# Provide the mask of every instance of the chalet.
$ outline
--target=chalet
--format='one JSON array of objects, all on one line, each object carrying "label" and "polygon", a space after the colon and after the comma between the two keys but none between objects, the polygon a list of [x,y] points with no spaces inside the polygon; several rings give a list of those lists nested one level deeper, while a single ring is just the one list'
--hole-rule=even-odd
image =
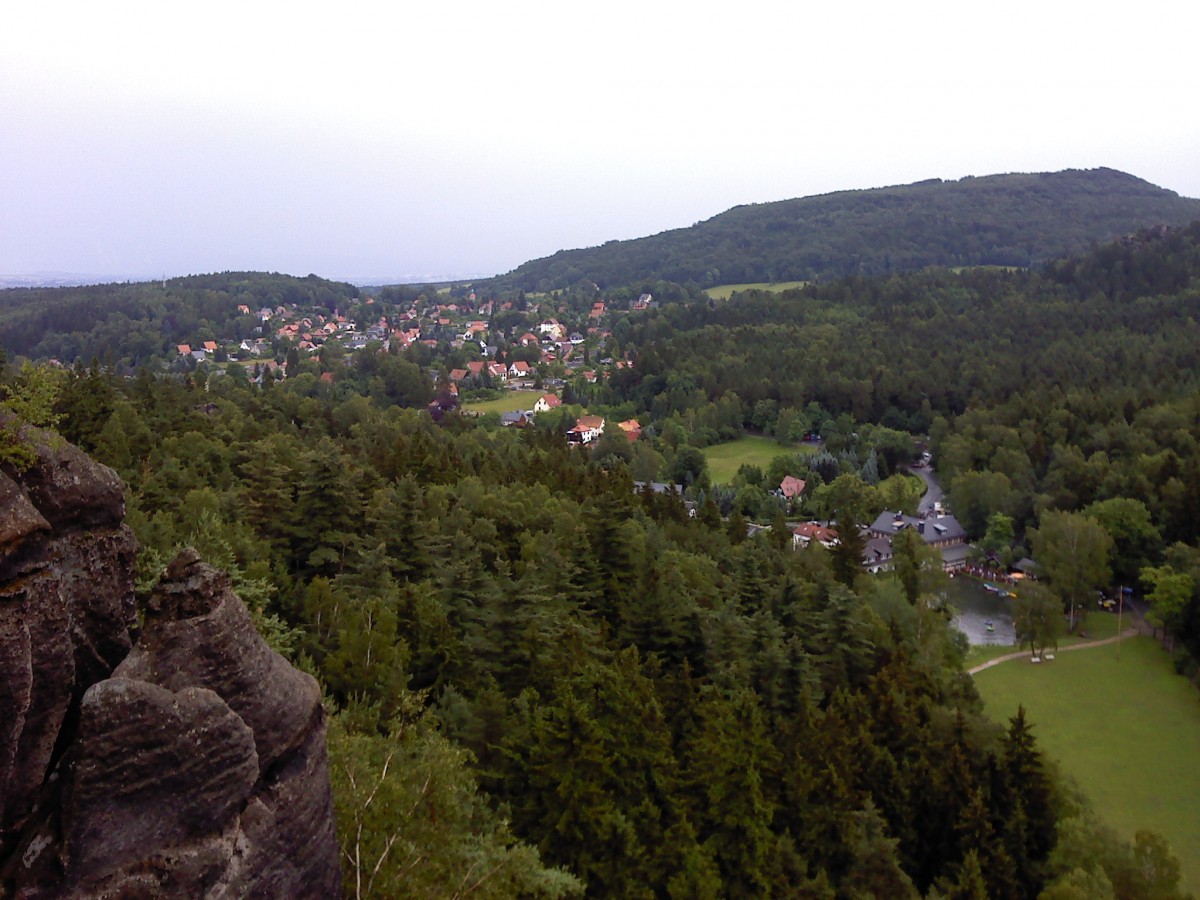
[{"label": "chalet", "polygon": [[547,412],[561,406],[561,400],[554,394],[545,394],[538,399],[534,405],[533,409],[537,412]]},{"label": "chalet", "polygon": [[778,489],[779,494],[787,500],[793,500],[799,498],[803,492],[806,486],[806,482],[802,479],[789,475],[783,478]]},{"label": "chalet", "polygon": [[603,417],[597,416],[581,416],[574,427],[569,430],[566,435],[568,443],[579,444],[587,444],[602,436],[605,424]]},{"label": "chalet", "polygon": [[797,548],[808,546],[814,541],[829,549],[838,543],[838,532],[826,524],[815,521],[799,524],[792,529],[793,539],[793,546]]},{"label": "chalet", "polygon": [[863,567],[872,574],[892,569],[892,559],[893,555],[891,539],[882,537],[873,537],[865,542],[863,554]]}]

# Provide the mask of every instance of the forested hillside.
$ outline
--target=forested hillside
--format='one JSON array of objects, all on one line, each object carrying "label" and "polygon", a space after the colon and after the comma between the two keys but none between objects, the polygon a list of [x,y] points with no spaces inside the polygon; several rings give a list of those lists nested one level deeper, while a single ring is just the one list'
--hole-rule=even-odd
[{"label": "forested hillside", "polygon": [[[331,739],[349,885],[361,874],[371,896],[412,896],[491,871],[484,895],[595,896],[914,896],[933,890],[1025,897],[1081,864],[1138,886],[1135,850],[1089,825],[1086,812],[1050,771],[1026,722],[990,723],[961,665],[963,646],[934,604],[911,601],[899,580],[863,578],[820,548],[793,552],[786,531],[747,537],[744,525],[724,522],[711,502],[693,519],[676,498],[637,494],[622,464],[566,448],[557,433],[484,429],[450,415],[438,426],[425,413],[382,407],[338,387],[299,377],[263,390],[227,377],[206,391],[188,379],[142,377],[120,384],[95,371],[76,371],[59,406],[62,429],[117,467],[130,486],[129,518],[143,544],[142,571],[149,578],[178,544],[190,544],[231,573],[274,643],[317,673],[337,708]],[[1056,856],[1056,835],[1068,824],[1086,843]]]},{"label": "forested hillside", "polygon": [[[1113,560],[1113,577],[1134,584],[1142,568],[1170,557],[1177,568],[1200,575],[1200,532],[1195,514],[1200,499],[1200,224],[1169,232],[1151,231],[1050,266],[1043,272],[933,270],[888,278],[850,279],[781,294],[761,292],[738,295],[730,303],[669,306],[639,321],[629,339],[638,349],[637,364],[612,385],[616,392],[692,442],[705,441],[718,411],[736,407],[747,425],[793,436],[816,428],[843,457],[831,469],[813,465],[801,473],[820,482],[838,474],[858,473],[872,444],[870,424],[930,435],[936,463],[958,515],[973,537],[981,538],[995,513],[1013,521],[1017,535],[1036,527],[1044,511],[1086,512],[1107,522],[1120,551]],[[1200,653],[1200,591],[1171,615],[1177,631]]]},{"label": "forested hillside", "polygon": [[1108,168],[1051,173],[998,175],[837,193],[734,208],[696,225],[634,240],[611,241],[599,247],[564,251],[527,263],[490,283],[497,288],[531,291],[566,289],[588,280],[605,289],[664,281],[697,286],[821,279],[846,275],[872,275],[906,271],[934,265],[1036,267],[1051,259],[1083,252],[1092,243],[1102,243],[1155,224],[1182,225],[1200,218],[1200,200],[1184,198],[1135,177]]},{"label": "forested hillside", "polygon": [[[1060,896],[1179,897],[1161,840],[1109,834],[1038,750],[1037,731],[1021,716],[1000,724],[986,720],[940,597],[940,569],[914,545],[898,551],[895,573],[865,575],[855,525],[887,504],[886,479],[913,459],[926,438],[966,528],[1011,557],[1023,544],[1049,548],[1055,522],[1087,518],[1108,537],[1114,573],[1158,573],[1164,627],[1200,650],[1200,392],[1195,373],[1200,286],[1200,226],[1143,234],[1036,272],[973,271],[848,278],[779,295],[752,294],[625,313],[612,332],[627,362],[593,384],[580,372],[563,389],[595,414],[640,420],[639,439],[610,431],[587,448],[566,445],[567,410],[522,430],[426,404],[441,373],[424,344],[370,343],[356,354],[299,354],[258,385],[236,364],[224,375],[24,364],[4,371],[3,405],[31,420],[52,424],[123,476],[145,584],[182,544],[231,574],[270,642],[319,677],[335,712],[330,735],[347,891],[382,897],[430,895],[652,897],[1033,897],[1050,887]],[[833,548],[798,549],[764,472],[746,466],[728,491],[709,484],[700,448],[749,427],[780,438],[783,469],[810,482],[799,509],[820,504],[848,537]],[[686,483],[694,517],[675,494],[634,490],[634,473]],[[0,465],[22,466],[20,428],[0,429]],[[784,447],[815,432],[821,450],[799,457]],[[751,535],[746,516],[771,523]]]},{"label": "forested hillside", "polygon": [[170,279],[162,283],[155,282],[77,287],[0,290],[0,345],[9,354],[67,361],[99,359],[112,364],[139,365],[173,356],[178,343],[250,338],[259,322],[254,316],[260,308],[296,304],[337,309],[358,296],[358,289],[348,284],[331,282],[313,275],[306,278],[260,273],[223,273]]}]

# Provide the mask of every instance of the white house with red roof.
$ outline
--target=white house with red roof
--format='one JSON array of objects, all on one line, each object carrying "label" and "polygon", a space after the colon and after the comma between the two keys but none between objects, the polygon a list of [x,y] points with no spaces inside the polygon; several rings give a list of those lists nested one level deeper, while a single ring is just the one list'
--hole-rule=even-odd
[{"label": "white house with red roof", "polygon": [[591,442],[602,436],[605,424],[604,418],[599,416],[581,416],[577,421],[576,425],[567,432],[567,443],[586,444]]}]

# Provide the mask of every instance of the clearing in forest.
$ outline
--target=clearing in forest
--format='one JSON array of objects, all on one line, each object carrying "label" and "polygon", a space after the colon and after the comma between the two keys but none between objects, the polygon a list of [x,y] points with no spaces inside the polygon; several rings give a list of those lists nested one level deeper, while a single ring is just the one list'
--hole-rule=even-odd
[{"label": "clearing in forest", "polygon": [[734,441],[712,445],[702,450],[707,462],[709,477],[713,484],[728,484],[737,473],[739,467],[744,464],[756,465],[765,471],[775,457],[802,453],[809,454],[813,452],[811,448],[803,445],[782,445],[773,438],[747,434]]},{"label": "clearing in forest", "polygon": [[1057,655],[1054,660],[1034,665],[1023,659],[1005,662],[975,674],[975,682],[990,717],[1004,725],[1023,704],[1040,746],[1078,782],[1100,816],[1127,840],[1140,828],[1150,828],[1165,835],[1181,863],[1185,888],[1200,895],[1200,769],[1194,764],[1200,741],[1200,705],[1195,687],[1174,672],[1169,656],[1151,637],[1141,636],[1119,642]]}]

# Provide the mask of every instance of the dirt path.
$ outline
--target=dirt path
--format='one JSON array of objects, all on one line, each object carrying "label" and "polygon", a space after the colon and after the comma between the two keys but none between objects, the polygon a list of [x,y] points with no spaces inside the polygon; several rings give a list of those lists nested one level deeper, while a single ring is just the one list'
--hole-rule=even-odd
[{"label": "dirt path", "polygon": [[[1107,645],[1135,636],[1140,633],[1140,629],[1137,625],[1127,629],[1119,635],[1104,639],[1071,645],[1059,648],[1058,652],[1065,652]],[[992,659],[968,669],[968,674],[972,675],[1003,662],[1021,658],[1027,658],[1030,654],[1022,650]]]}]

